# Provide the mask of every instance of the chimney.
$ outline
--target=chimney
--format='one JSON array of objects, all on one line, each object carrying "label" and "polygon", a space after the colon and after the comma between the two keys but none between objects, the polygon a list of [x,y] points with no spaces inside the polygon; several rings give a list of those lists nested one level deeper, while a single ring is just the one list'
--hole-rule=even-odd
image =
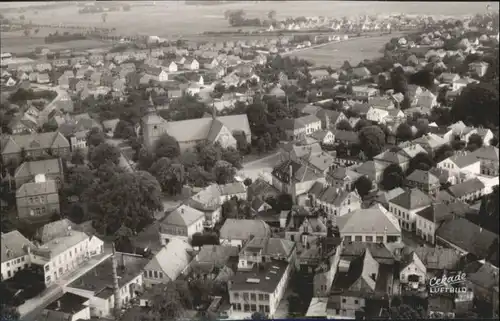
[{"label": "chimney", "polygon": [[114,305],[115,315],[117,315],[120,313],[121,309],[121,298],[119,284],[118,280],[117,267],[116,252],[114,242],[112,245],[112,271],[113,277],[114,293],[115,307]]},{"label": "chimney", "polygon": [[60,300],[57,300],[57,310],[60,310],[61,308],[61,304]]}]

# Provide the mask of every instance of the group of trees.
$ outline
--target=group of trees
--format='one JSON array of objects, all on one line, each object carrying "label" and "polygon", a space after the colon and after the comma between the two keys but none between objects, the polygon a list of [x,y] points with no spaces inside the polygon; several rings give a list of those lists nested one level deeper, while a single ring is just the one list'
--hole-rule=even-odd
[{"label": "group of trees", "polygon": [[22,304],[27,300],[31,299],[42,293],[46,288],[43,273],[39,268],[32,266],[16,272],[11,279],[0,282],[0,296],[2,299],[0,306],[0,318],[3,320],[19,320],[20,315],[16,307]]},{"label": "group of trees", "polygon": [[47,44],[55,43],[60,42],[64,42],[78,40],[83,40],[88,38],[82,33],[73,33],[65,32],[61,34],[57,31],[54,34],[50,33],[44,38],[44,42]]},{"label": "group of trees", "polygon": [[218,144],[209,144],[199,143],[193,149],[188,150],[181,154],[179,144],[174,138],[165,133],[155,144],[154,152],[149,152],[146,148],[142,147],[138,150],[137,158],[139,169],[149,171],[152,175],[156,177],[163,191],[171,195],[175,195],[180,193],[183,185],[187,183],[194,186],[203,187],[212,182],[220,184],[225,184],[233,182],[237,169],[241,168],[242,155],[237,150],[231,147],[223,148]]},{"label": "group of trees", "polygon": [[498,127],[500,114],[498,106],[499,102],[498,88],[488,83],[480,83],[478,84],[470,84],[462,90],[461,94],[457,98],[451,109],[451,116],[454,121],[462,120],[468,124],[478,127],[481,126],[492,128]]},{"label": "group of trees", "polygon": [[239,27],[250,26],[254,27],[257,26],[257,27],[262,25],[261,20],[257,18],[251,19],[246,18],[246,13],[244,10],[238,9],[240,10],[227,10],[224,14],[224,15],[226,19],[232,27]]},{"label": "group of trees", "polygon": [[[68,174],[61,190],[62,199],[67,200],[75,196],[86,204],[86,218],[92,220],[95,228],[102,234],[113,235],[123,226],[132,232],[137,232],[152,221],[154,213],[162,209],[161,196],[161,187],[156,178],[149,173],[144,171],[128,172],[119,166],[120,150],[116,147],[106,143],[103,133],[94,128],[88,135],[87,140],[89,151],[87,156],[88,165],[83,164],[86,156],[80,151],[75,151],[70,159],[75,166],[68,170]],[[68,214],[73,215],[74,210],[70,210]],[[82,220],[81,216],[76,220]]]}]

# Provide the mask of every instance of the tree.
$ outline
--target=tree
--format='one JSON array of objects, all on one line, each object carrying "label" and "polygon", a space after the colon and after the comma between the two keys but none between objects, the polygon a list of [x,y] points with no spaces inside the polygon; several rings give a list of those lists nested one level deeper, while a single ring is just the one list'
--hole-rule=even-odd
[{"label": "tree", "polygon": [[499,140],[498,137],[494,136],[490,141],[491,142],[489,142],[491,146],[494,146],[498,147]]},{"label": "tree", "polygon": [[402,169],[399,165],[395,164],[391,164],[385,168],[383,172],[381,183],[381,185],[384,189],[385,190],[391,190],[397,187],[399,187],[403,186],[404,178],[404,173]]},{"label": "tree", "polygon": [[356,124],[354,129],[355,131],[359,131],[363,128],[372,125],[372,123],[368,120],[364,119],[360,119]]},{"label": "tree", "polygon": [[214,177],[212,173],[205,170],[203,167],[199,166],[194,166],[188,169],[187,180],[189,183],[197,187],[205,187],[209,185],[210,183],[214,181]]},{"label": "tree", "polygon": [[246,187],[247,185],[247,187],[251,185],[252,183],[252,179],[250,178],[245,178],[243,182]]},{"label": "tree", "polygon": [[112,235],[123,225],[129,228],[135,233],[140,227],[152,221],[154,212],[162,210],[161,193],[161,188],[157,180],[149,173],[141,171],[130,173],[120,173],[111,175],[108,179],[98,178],[83,194],[83,199],[88,205],[89,210],[92,214],[93,226],[103,233],[108,235]]},{"label": "tree", "polygon": [[103,13],[101,16],[102,22],[105,23],[106,23],[107,17],[107,13]]},{"label": "tree", "polygon": [[234,177],[236,173],[236,169],[229,162],[222,160],[218,161],[217,161],[215,165],[213,170],[216,183],[221,185],[224,184],[230,183],[234,181]]},{"label": "tree", "polygon": [[83,150],[79,148],[77,149],[75,149],[72,153],[71,159],[71,163],[75,165],[83,165],[85,162],[85,155]]},{"label": "tree", "polygon": [[98,168],[100,166],[104,164],[114,164],[118,166],[121,153],[118,147],[105,143],[103,143],[95,147],[91,147],[89,150],[89,161],[90,165],[94,168]]},{"label": "tree", "polygon": [[406,94],[407,90],[407,80],[404,74],[404,71],[400,69],[402,68],[397,68],[392,71],[391,70],[391,75],[390,80],[392,88],[392,90],[393,88],[395,93],[399,93]]},{"label": "tree", "polygon": [[377,126],[372,126],[365,127],[360,131],[359,135],[359,139],[361,147],[367,157],[371,158],[379,154],[382,150],[385,144],[385,135],[381,128]]},{"label": "tree", "polygon": [[178,163],[174,163],[169,159],[165,157],[162,157],[154,163],[151,167],[150,171],[153,176],[157,179],[163,191],[168,193],[171,195],[176,195],[181,193],[183,184],[185,180],[185,173],[184,166]]},{"label": "tree", "polygon": [[52,132],[57,131],[58,127],[58,125],[54,122],[47,122],[42,125],[42,132]]},{"label": "tree", "polygon": [[351,131],[353,130],[351,124],[346,120],[344,119],[337,123],[336,128],[336,129],[340,130]]},{"label": "tree", "polygon": [[371,191],[373,183],[372,182],[368,177],[364,176],[360,176],[354,183],[354,187],[358,193],[362,198],[366,196]]},{"label": "tree", "polygon": [[247,139],[245,133],[244,133],[240,131],[239,132],[235,132],[233,135],[237,143],[237,150],[241,152],[239,153],[247,154],[249,150],[249,147]]},{"label": "tree", "polygon": [[86,141],[89,148],[93,146],[97,146],[105,142],[106,138],[104,133],[98,128],[94,127],[87,134]]},{"label": "tree", "polygon": [[198,158],[199,164],[207,171],[212,171],[212,170],[217,162],[222,159],[222,153],[221,149],[217,146],[210,144],[198,144],[195,148]]},{"label": "tree", "polygon": [[402,123],[397,127],[396,134],[396,138],[400,141],[408,141],[412,139],[413,138],[413,134],[412,129],[407,123]]},{"label": "tree", "polygon": [[486,83],[480,83],[478,84],[470,84],[462,90],[461,94],[457,98],[452,106],[451,115],[454,121],[466,120],[475,126],[483,126],[487,127],[499,125],[499,116],[500,116],[498,107],[499,101],[499,97],[498,90],[492,86]]},{"label": "tree", "polygon": [[499,205],[499,190],[498,186],[495,186],[492,193],[488,195],[483,196],[479,212],[478,219],[478,224],[482,227],[494,233],[498,234],[499,230],[500,230],[499,225],[500,210]]},{"label": "tree", "polygon": [[163,134],[158,140],[155,144],[155,156],[158,160],[158,158],[166,157],[172,159],[180,155],[180,148],[179,144],[175,138],[167,134]]},{"label": "tree", "polygon": [[435,163],[432,157],[428,154],[424,152],[420,152],[410,159],[408,168],[407,173],[409,174],[413,172],[413,171],[417,169],[425,171],[431,170],[430,169],[435,166]]},{"label": "tree", "polygon": [[216,233],[206,233],[208,234],[200,233],[199,232],[192,235],[191,245],[194,247],[201,247],[204,245],[219,245],[219,238]]},{"label": "tree", "polygon": [[409,83],[412,84],[431,90],[434,86],[434,82],[435,78],[434,74],[430,71],[426,70],[421,70],[413,74],[409,77]]},{"label": "tree", "polygon": [[274,10],[272,10],[268,12],[268,15],[267,15],[270,20],[275,20],[276,18],[276,11]]},{"label": "tree", "polygon": [[471,151],[473,151],[483,146],[483,140],[481,136],[477,134],[471,134],[467,143],[467,148]]},{"label": "tree", "polygon": [[452,147],[450,145],[446,144],[440,147],[435,151],[434,158],[435,163],[438,163],[454,155],[454,151]]},{"label": "tree", "polygon": [[399,306],[393,306],[388,309],[384,309],[381,316],[386,319],[427,319],[428,317],[424,309],[420,307],[417,309],[413,309],[410,305],[403,304]]},{"label": "tree", "polygon": [[242,157],[240,153],[235,149],[231,147],[222,150],[222,156],[221,158],[229,163],[236,168],[239,169],[242,167]]},{"label": "tree", "polygon": [[115,128],[113,135],[114,138],[123,139],[127,139],[131,138],[135,136],[135,133],[134,126],[130,123],[126,121],[122,120],[120,120]]},{"label": "tree", "polygon": [[158,320],[177,320],[184,317],[187,317],[187,310],[193,308],[193,300],[190,292],[188,282],[178,279],[165,284],[161,284],[152,288],[151,303],[151,316],[156,318]]},{"label": "tree", "polygon": [[454,151],[455,150],[463,150],[465,148],[466,144],[467,143],[458,138],[457,138],[453,140],[452,140],[450,144]]}]

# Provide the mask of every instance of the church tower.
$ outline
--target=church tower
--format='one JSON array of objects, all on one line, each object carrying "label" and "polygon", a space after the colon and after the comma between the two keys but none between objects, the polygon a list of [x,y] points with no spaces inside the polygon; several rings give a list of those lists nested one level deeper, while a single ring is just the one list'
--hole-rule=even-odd
[{"label": "church tower", "polygon": [[166,132],[167,121],[158,115],[151,96],[150,94],[149,101],[149,105],[147,114],[142,118],[141,123],[143,140],[144,144],[148,151],[152,151],[157,140],[162,134]]}]

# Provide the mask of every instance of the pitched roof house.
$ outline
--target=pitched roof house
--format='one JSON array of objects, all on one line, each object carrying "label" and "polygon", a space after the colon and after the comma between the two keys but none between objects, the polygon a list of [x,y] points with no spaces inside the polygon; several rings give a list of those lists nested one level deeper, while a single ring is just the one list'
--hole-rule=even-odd
[{"label": "pitched roof house", "polygon": [[144,267],[144,281],[146,286],[151,286],[160,283],[167,283],[171,281],[175,281],[188,266],[192,258],[192,247],[186,242],[182,240],[173,238],[159,252],[155,254],[151,261]]},{"label": "pitched roof house", "polygon": [[251,220],[243,219],[245,220],[233,219],[227,219],[223,225],[220,230],[220,235],[221,245],[243,246],[250,238],[251,235],[255,237],[267,237],[271,236],[271,232],[270,228],[264,221],[258,220]]}]

